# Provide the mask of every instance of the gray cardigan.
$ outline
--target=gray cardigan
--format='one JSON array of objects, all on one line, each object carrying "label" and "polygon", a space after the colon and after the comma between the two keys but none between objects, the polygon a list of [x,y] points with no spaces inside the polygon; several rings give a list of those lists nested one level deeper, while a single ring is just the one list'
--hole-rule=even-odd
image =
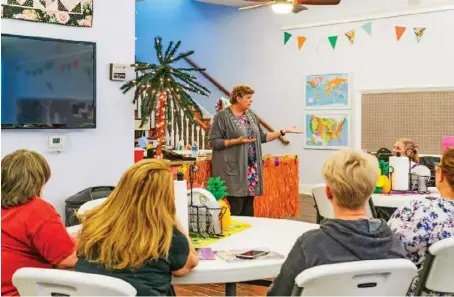
[{"label": "gray cardigan", "polygon": [[[248,163],[248,144],[241,144],[228,147],[225,146],[225,140],[237,138],[241,136],[247,137],[247,130],[239,124],[235,116],[229,107],[227,107],[216,114],[213,121],[209,135],[209,145],[213,148],[212,159],[212,177],[220,176],[225,182],[229,196],[240,197],[244,197],[249,196],[248,189],[247,173]],[[245,113],[250,123],[256,138],[257,167],[258,183],[259,195],[263,195],[263,160],[262,156],[261,143],[265,143],[267,135],[260,126],[258,116],[248,109]]]}]

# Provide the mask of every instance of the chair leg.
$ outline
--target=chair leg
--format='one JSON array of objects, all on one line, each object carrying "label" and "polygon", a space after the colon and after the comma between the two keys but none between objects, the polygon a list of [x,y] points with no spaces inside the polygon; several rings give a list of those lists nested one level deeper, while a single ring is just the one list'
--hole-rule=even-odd
[{"label": "chair leg", "polygon": [[171,285],[167,294],[167,296],[177,296],[173,285]]}]

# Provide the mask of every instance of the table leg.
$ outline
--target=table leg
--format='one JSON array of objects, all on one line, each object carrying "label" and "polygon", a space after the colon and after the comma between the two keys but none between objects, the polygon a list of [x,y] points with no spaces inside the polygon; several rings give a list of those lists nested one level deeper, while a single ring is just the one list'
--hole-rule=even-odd
[{"label": "table leg", "polygon": [[225,286],[225,295],[228,296],[237,296],[236,287],[236,283],[226,283]]}]

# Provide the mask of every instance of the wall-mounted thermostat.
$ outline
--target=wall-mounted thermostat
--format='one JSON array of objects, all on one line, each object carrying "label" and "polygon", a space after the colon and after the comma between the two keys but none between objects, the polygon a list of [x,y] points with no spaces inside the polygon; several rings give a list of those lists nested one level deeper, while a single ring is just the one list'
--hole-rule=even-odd
[{"label": "wall-mounted thermostat", "polygon": [[119,64],[111,63],[110,66],[110,80],[117,81],[125,81],[126,79],[127,69],[130,67],[126,64]]},{"label": "wall-mounted thermostat", "polygon": [[53,135],[49,135],[48,142],[49,140],[48,145],[49,149],[57,151],[62,150],[63,150],[66,141],[65,140],[65,136],[63,135],[51,134]]}]

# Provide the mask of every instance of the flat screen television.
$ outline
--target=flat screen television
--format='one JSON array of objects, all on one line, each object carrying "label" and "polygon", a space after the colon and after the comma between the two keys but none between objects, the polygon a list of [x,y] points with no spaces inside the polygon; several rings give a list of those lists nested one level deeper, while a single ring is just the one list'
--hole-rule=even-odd
[{"label": "flat screen television", "polygon": [[85,129],[96,128],[96,43],[86,42],[2,34],[1,43],[1,129]]}]

